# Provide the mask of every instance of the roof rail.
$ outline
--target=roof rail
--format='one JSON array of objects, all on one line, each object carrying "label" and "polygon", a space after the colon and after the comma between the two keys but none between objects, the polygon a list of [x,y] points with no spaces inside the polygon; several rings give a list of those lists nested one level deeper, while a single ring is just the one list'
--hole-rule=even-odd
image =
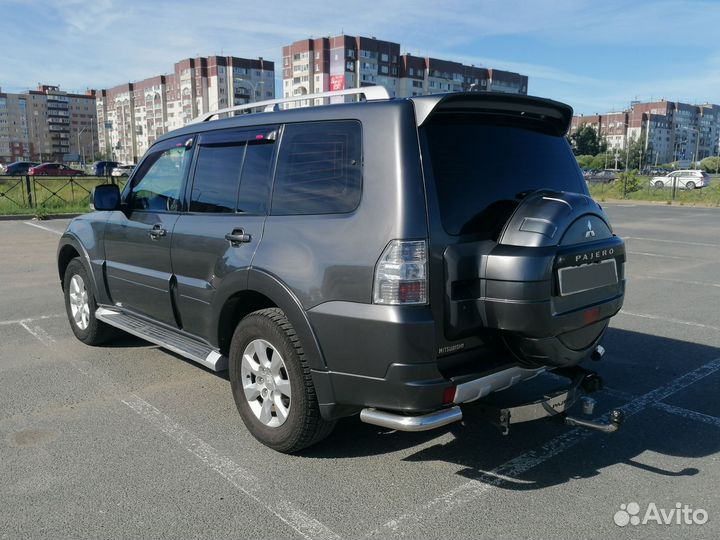
[{"label": "roof rail", "polygon": [[367,101],[389,99],[390,95],[385,87],[379,85],[371,86],[310,94],[301,95],[285,98],[261,101],[238,105],[208,112],[200,115],[189,123],[199,123],[209,121],[215,116],[235,112],[263,108],[263,112],[270,112],[279,110],[279,105],[281,104],[307,100],[313,100],[321,98],[329,98],[338,96],[357,95],[364,95]]}]

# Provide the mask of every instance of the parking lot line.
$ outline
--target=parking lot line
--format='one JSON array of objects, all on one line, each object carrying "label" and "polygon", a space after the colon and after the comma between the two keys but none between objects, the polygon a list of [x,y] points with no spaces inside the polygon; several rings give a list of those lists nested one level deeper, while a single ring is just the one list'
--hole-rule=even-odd
[{"label": "parking lot line", "polygon": [[677,415],[689,419],[697,421],[720,428],[720,418],[689,409],[660,402],[653,404],[653,407],[671,414]]},{"label": "parking lot line", "polygon": [[[632,251],[628,250],[627,253],[629,254],[664,258],[680,260],[687,260],[687,257],[669,255],[646,252]],[[697,261],[701,259],[693,259]]]},{"label": "parking lot line", "polygon": [[26,225],[38,228],[58,235],[62,235],[63,233],[54,229],[45,226],[30,222],[22,222]]},{"label": "parking lot line", "polygon": [[644,237],[628,236],[623,236],[623,240],[636,240],[657,242],[664,243],[668,243],[684,245],[689,245],[703,247],[713,247],[720,248],[720,244],[704,243],[700,242],[684,241],[673,240]]},{"label": "parking lot line", "polygon": [[44,345],[48,347],[55,343],[55,340],[43,329],[39,326],[35,325],[31,327],[27,322],[19,322],[20,327],[21,326],[37,339]]},{"label": "parking lot line", "polygon": [[648,319],[653,320],[657,320],[670,323],[696,327],[713,330],[720,331],[720,327],[695,322],[682,320],[673,318],[641,313],[632,312],[622,309],[619,314]]},{"label": "parking lot line", "polygon": [[[185,449],[243,493],[265,508],[303,537],[314,540],[332,540],[341,538],[336,533],[289,502],[276,496],[272,493],[265,494],[260,480],[228,458],[222,455],[210,445],[175,422],[151,404],[136,395],[117,399],[135,412],[155,428],[182,445]],[[31,325],[29,318],[13,322],[21,326],[46,347],[51,348],[57,341],[38,325]],[[86,376],[97,378],[91,373],[73,361],[69,361],[71,366]],[[98,381],[108,387],[112,384],[102,380]]]},{"label": "parking lot line", "polygon": [[156,408],[138,396],[134,395],[121,401],[144,419],[151,425],[178,443],[202,462],[242,492],[272,513],[302,536],[311,539],[339,539],[339,536],[317,520],[309,516],[289,502],[266,492],[261,481],[252,474],[221,454],[213,447],[175,422]]},{"label": "parking lot line", "polygon": [[[490,471],[481,473],[478,479],[471,480],[388,522],[366,535],[366,537],[385,537],[399,532],[403,529],[410,529],[421,526],[425,522],[448,513],[459,506],[469,503],[479,498],[496,486],[508,481],[506,478],[517,478],[533,468],[582,442],[597,432],[576,428],[554,438],[542,445],[539,449],[526,452]],[[720,370],[720,357],[673,380],[666,384],[636,398],[619,407],[628,417],[639,413],[672,395]],[[610,415],[607,414],[595,420],[606,421]]]},{"label": "parking lot line", "polygon": [[628,277],[632,279],[646,279],[670,282],[675,283],[690,285],[695,285],[707,287],[713,287],[720,288],[720,283],[716,283],[704,281],[687,280],[683,279],[673,278],[669,278],[658,276],[646,274],[629,274]]},{"label": "parking lot line", "polygon": [[61,317],[65,316],[64,312],[63,314],[52,314],[13,320],[0,321],[0,326],[12,325],[16,324],[27,323],[53,318]]}]

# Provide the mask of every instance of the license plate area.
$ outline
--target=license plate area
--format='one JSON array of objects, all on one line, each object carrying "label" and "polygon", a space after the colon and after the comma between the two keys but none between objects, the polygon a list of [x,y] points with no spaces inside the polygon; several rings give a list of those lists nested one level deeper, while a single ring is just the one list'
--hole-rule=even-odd
[{"label": "license plate area", "polygon": [[618,283],[618,278],[616,260],[612,258],[595,263],[573,267],[562,268],[558,270],[558,278],[561,297],[580,293],[594,289],[616,284]]}]

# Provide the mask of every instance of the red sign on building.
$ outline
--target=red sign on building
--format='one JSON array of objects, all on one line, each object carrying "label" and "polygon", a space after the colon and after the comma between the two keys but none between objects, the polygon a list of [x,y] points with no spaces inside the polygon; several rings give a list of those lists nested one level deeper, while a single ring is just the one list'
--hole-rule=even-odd
[{"label": "red sign on building", "polygon": [[345,75],[331,75],[330,80],[330,90],[333,91],[341,90],[345,89]]}]

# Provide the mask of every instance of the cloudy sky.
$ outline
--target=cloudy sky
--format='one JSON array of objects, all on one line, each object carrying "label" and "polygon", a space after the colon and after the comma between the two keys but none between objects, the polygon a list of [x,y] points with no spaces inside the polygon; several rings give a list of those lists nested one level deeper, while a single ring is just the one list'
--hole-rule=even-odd
[{"label": "cloudy sky", "polygon": [[372,36],[401,43],[401,51],[516,71],[530,76],[529,93],[567,102],[583,114],[624,108],[632,99],[664,98],[670,100],[720,103],[720,41],[716,36],[720,23],[720,0],[535,0],[431,0],[371,2],[324,0],[265,1],[141,0],[0,0],[0,87],[5,91],[25,91],[38,83],[57,84],[70,91],[108,87],[172,71],[173,63],[183,58],[219,54],[274,59],[279,67],[282,45],[305,38],[340,34]]}]

